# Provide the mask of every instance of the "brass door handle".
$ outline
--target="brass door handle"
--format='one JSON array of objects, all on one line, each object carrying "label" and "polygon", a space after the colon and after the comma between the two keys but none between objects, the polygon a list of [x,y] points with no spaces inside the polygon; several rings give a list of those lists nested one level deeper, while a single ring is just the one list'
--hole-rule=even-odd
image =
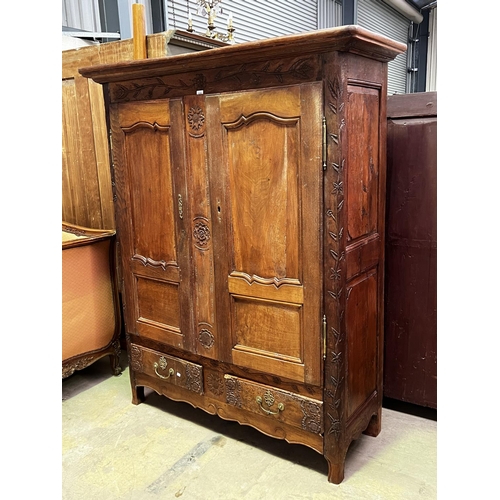
[{"label": "brass door handle", "polygon": [[[284,411],[285,407],[283,403],[278,403],[277,407],[278,411],[273,411],[262,406],[263,399],[261,396],[257,396],[256,401],[262,411],[268,415],[276,415],[283,411]],[[270,391],[266,391],[264,398],[266,403],[270,408],[274,403],[274,397]]]},{"label": "brass door handle", "polygon": [[155,372],[158,377],[162,379],[166,379],[170,378],[170,376],[174,375],[174,370],[173,368],[169,368],[167,377],[163,375],[158,372],[158,368],[165,370],[167,367],[167,363],[166,358],[162,356],[159,361],[159,363],[155,362],[153,366]]}]

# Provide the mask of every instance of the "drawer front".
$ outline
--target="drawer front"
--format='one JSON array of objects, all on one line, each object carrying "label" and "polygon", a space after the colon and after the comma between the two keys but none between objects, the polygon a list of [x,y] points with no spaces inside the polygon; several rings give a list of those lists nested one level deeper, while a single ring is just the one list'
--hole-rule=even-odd
[{"label": "drawer front", "polygon": [[162,381],[168,383],[187,389],[198,394],[203,394],[203,367],[197,364],[131,343],[130,346],[130,366],[135,371],[140,372]]},{"label": "drawer front", "polygon": [[267,418],[273,418],[285,424],[316,434],[323,434],[323,402],[269,386],[253,382],[226,374],[225,377],[226,403]]}]

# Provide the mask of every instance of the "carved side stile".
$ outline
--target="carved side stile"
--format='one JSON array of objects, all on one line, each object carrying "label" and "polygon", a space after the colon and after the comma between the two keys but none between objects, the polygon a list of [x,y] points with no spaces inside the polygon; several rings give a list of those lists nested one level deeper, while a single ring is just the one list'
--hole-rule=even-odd
[{"label": "carved side stile", "polygon": [[[195,282],[193,287],[196,291],[195,300],[195,322],[197,326],[196,349],[211,357],[217,357],[217,338],[215,328],[215,314],[214,299],[212,294],[214,277],[214,262],[212,240],[212,224],[210,212],[210,196],[207,164],[206,109],[205,99],[203,95],[184,97],[185,119],[185,127],[187,143],[188,176],[192,179],[192,187],[190,192],[192,207],[191,231]],[[196,81],[200,84],[205,81],[203,76]]]},{"label": "carved side stile", "polygon": [[[346,132],[344,109],[347,92],[343,85],[340,68],[335,64],[338,69],[327,76],[325,88],[325,115],[327,126],[327,168],[325,172],[324,216],[325,224],[325,311],[327,319],[327,336],[324,372],[325,455],[330,465],[330,472],[343,477],[345,446],[343,439],[345,428],[345,301],[346,294],[345,285],[346,275],[344,213],[344,181],[346,162],[342,146],[342,140]],[[335,483],[340,478],[336,476]]]}]

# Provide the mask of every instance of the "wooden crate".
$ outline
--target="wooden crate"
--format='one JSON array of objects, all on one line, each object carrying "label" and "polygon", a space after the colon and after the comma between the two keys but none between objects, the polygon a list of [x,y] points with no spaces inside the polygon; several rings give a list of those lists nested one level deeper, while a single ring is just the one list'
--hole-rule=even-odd
[{"label": "wooden crate", "polygon": [[[129,39],[63,51],[62,56],[62,220],[74,224],[96,229],[115,229],[114,211],[113,207],[108,138],[103,94],[101,85],[80,75],[79,68],[103,64],[109,64],[133,60],[133,39]],[[157,58],[189,51],[205,50],[226,44],[178,30],[171,30],[147,36],[147,58]]]}]

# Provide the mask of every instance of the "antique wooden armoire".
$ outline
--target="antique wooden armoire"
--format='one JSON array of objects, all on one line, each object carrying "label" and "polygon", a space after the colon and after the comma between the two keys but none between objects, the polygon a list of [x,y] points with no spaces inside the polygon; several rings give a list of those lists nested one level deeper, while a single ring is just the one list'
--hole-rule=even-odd
[{"label": "antique wooden armoire", "polygon": [[356,26],[343,27],[240,44],[197,53],[80,69],[82,75],[104,84],[111,135],[115,209],[123,279],[124,308],[133,402],[140,403],[146,386],[171,399],[187,402],[212,414],[252,426],[267,435],[308,446],[326,456],[330,482],[342,482],[347,448],[362,432],[376,437],[381,427],[383,340],[383,283],[385,194],[387,62],[405,50],[405,46]]}]

